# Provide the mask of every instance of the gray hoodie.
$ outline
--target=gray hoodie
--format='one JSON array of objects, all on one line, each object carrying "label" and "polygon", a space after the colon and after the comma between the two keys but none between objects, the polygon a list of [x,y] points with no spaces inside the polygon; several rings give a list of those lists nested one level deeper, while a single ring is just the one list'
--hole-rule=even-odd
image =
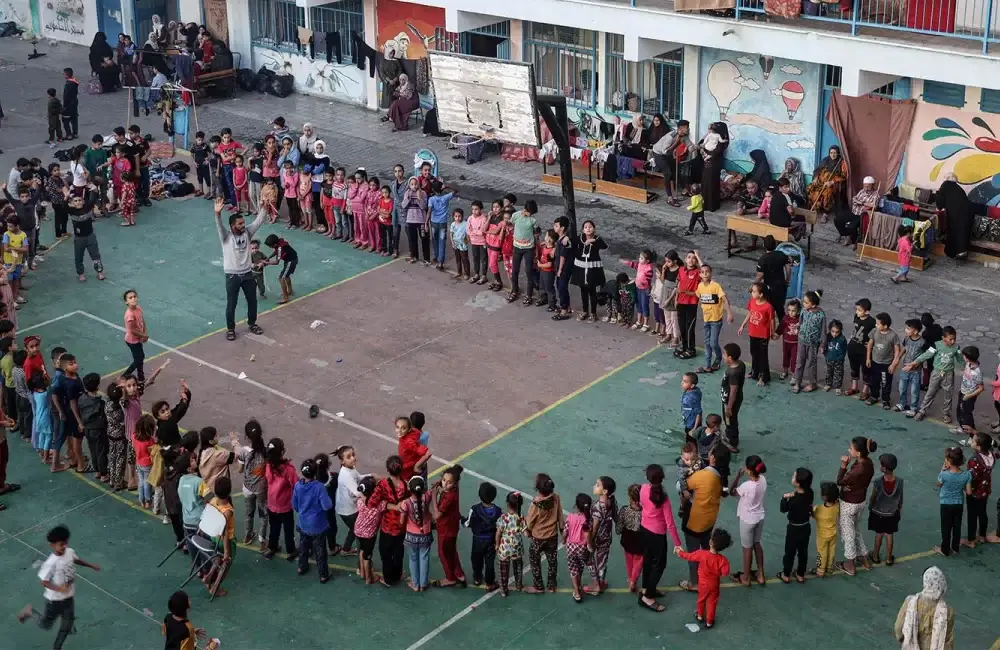
[{"label": "gray hoodie", "polygon": [[249,243],[263,223],[267,214],[267,206],[261,206],[256,218],[252,223],[247,224],[243,233],[238,236],[225,224],[221,213],[215,215],[216,223],[223,251],[223,266],[225,274],[232,274],[236,275],[250,273],[252,269],[251,255]]}]

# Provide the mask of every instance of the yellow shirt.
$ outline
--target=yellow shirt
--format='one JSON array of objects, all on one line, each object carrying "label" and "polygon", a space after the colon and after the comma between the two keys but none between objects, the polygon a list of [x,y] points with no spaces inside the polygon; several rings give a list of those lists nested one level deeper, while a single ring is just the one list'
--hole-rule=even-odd
[{"label": "yellow shirt", "polygon": [[233,505],[228,501],[224,501],[218,497],[213,497],[209,503],[216,508],[226,517],[225,539],[235,539],[235,522]]},{"label": "yellow shirt", "polygon": [[23,230],[15,234],[8,231],[3,235],[4,247],[3,262],[8,265],[17,265],[22,263],[23,259],[23,252],[11,250],[24,247],[27,235]]},{"label": "yellow shirt", "polygon": [[688,489],[694,493],[687,525],[687,529],[693,532],[703,532],[711,530],[714,526],[718,515],[722,492],[722,482],[718,472],[709,468],[705,468],[694,473],[688,479]]},{"label": "yellow shirt", "polygon": [[817,538],[822,539],[827,539],[837,536],[840,511],[840,503],[835,503],[829,506],[824,503],[813,508],[813,516],[817,523]]},{"label": "yellow shirt", "polygon": [[724,312],[723,305],[723,299],[726,295],[720,284],[714,281],[707,283],[699,283],[696,290],[702,309],[703,318],[704,322],[717,322],[722,321]]}]

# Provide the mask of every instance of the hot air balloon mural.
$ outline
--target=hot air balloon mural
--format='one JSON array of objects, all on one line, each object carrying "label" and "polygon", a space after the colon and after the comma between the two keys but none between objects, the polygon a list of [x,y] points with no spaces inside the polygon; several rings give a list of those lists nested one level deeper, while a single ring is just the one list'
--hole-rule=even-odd
[{"label": "hot air balloon mural", "polygon": [[759,64],[762,71],[763,79],[766,80],[768,79],[770,75],[774,65],[774,61],[773,57],[764,55],[760,55],[759,60]]},{"label": "hot air balloon mural", "polygon": [[797,81],[786,81],[780,88],[780,95],[787,110],[788,119],[792,120],[797,112],[802,103],[805,96],[805,92],[802,84]]},{"label": "hot air balloon mural", "polygon": [[742,77],[738,67],[732,62],[725,59],[714,64],[710,69],[707,76],[707,83],[710,94],[715,99],[719,109],[720,119],[724,121],[731,104],[735,101],[742,91],[742,86],[737,80]]}]

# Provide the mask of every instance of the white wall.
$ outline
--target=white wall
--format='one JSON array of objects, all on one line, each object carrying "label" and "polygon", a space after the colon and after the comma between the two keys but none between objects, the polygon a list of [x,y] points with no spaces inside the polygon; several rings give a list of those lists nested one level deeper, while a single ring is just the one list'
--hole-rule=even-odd
[{"label": "white wall", "polygon": [[259,65],[248,65],[251,61],[251,38],[249,9],[247,0],[227,0],[226,6],[229,29],[229,46],[231,51],[240,53],[242,60],[242,67],[249,67],[255,70],[259,69]]},{"label": "white wall", "polygon": [[352,103],[364,106],[368,104],[368,88],[374,86],[374,80],[369,79],[367,72],[360,70],[352,63],[339,64],[325,62],[325,56],[314,60],[296,53],[281,52],[255,45],[252,48],[253,65],[249,66],[255,71],[264,66],[276,71],[292,74],[295,78],[295,91],[301,93]]},{"label": "white wall", "polygon": [[88,45],[92,42],[94,34],[98,31],[97,22],[96,6],[94,2],[85,2],[85,0],[39,0],[40,19],[43,37],[84,45]]},{"label": "white wall", "polygon": [[30,31],[32,23],[29,3],[28,0],[0,0],[0,22],[13,22],[25,29]]},{"label": "white wall", "polygon": [[201,0],[178,0],[178,11],[180,20],[185,23],[189,22],[193,22],[197,24],[202,24],[203,20],[203,12]]}]

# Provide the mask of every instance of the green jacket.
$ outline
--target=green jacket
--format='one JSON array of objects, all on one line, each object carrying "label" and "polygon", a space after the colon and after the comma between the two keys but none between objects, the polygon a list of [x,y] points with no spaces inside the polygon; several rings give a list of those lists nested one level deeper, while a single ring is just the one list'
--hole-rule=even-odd
[{"label": "green jacket", "polygon": [[964,358],[957,344],[950,346],[945,345],[939,341],[930,348],[915,359],[913,363],[922,363],[933,358],[933,365],[934,369],[942,372],[954,372],[956,363],[964,362]]}]

